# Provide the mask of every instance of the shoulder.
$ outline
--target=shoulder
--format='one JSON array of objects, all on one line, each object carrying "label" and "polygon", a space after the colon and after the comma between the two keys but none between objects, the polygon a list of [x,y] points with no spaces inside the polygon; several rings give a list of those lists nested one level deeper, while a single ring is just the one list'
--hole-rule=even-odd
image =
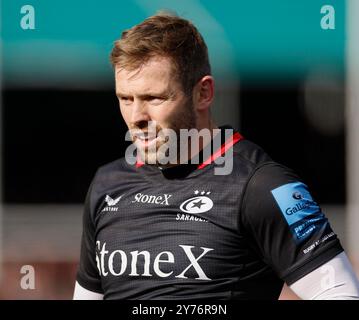
[{"label": "shoulder", "polygon": [[125,157],[121,157],[123,158],[120,158],[110,162],[103,165],[98,168],[95,177],[97,179],[99,179],[107,177],[115,173],[118,174],[122,172],[124,173],[130,171],[131,171],[131,165],[127,163]]},{"label": "shoulder", "polygon": [[257,166],[267,162],[271,162],[272,160],[270,156],[263,150],[263,148],[249,140],[245,139],[244,139],[242,140],[241,140],[233,146],[233,155],[235,159],[237,158],[238,159],[252,165],[252,167],[257,167]]},{"label": "shoulder", "polygon": [[281,183],[283,180],[287,180],[298,179],[298,177],[292,169],[272,159],[270,155],[261,147],[253,142],[249,140],[243,139],[234,145],[233,152],[234,160],[241,163],[242,168],[244,164],[250,169],[248,173],[248,178],[253,181],[258,180],[267,180],[272,181],[275,185],[275,180],[279,179]]},{"label": "shoulder", "polygon": [[94,207],[98,204],[98,201],[102,199],[104,195],[108,193],[113,191],[119,183],[130,182],[133,178],[135,171],[134,165],[128,164],[124,157],[103,165],[98,168],[95,174],[90,187],[91,191],[89,196]]}]

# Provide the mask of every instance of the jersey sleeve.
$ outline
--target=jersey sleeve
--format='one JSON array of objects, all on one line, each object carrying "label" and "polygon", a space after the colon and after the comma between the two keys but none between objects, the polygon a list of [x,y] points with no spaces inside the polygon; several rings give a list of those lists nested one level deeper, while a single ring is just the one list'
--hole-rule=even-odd
[{"label": "jersey sleeve", "polygon": [[79,284],[84,288],[97,293],[103,293],[98,265],[98,258],[96,254],[95,228],[94,219],[93,206],[91,202],[91,195],[93,187],[93,181],[87,193],[84,207],[83,218],[83,227],[81,245],[81,249],[80,260],[76,279]]},{"label": "jersey sleeve", "polygon": [[290,169],[275,163],[267,163],[256,169],[247,184],[243,198],[241,214],[241,224],[253,244],[253,248],[262,259],[268,265],[289,285],[328,261],[344,250],[320,207],[312,197],[306,184]]}]

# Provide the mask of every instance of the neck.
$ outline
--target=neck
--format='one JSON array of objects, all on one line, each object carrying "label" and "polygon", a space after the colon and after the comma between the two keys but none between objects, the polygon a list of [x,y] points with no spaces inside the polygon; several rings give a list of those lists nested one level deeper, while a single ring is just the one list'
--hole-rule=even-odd
[{"label": "neck", "polygon": [[187,158],[185,153],[183,153],[179,152],[179,156],[177,162],[178,163],[170,163],[162,167],[165,167],[163,168],[173,167],[179,165],[183,163],[190,163],[190,160],[197,156],[212,140],[214,136],[214,135],[218,134],[213,130],[215,129],[219,129],[212,119],[210,119],[206,124],[201,126],[197,126],[195,129],[199,132],[204,129],[206,129],[205,131],[209,132],[209,134],[205,134],[203,137],[202,135],[200,140],[199,136],[194,138],[198,138],[198,143],[192,151],[191,140],[190,138],[187,142]]}]

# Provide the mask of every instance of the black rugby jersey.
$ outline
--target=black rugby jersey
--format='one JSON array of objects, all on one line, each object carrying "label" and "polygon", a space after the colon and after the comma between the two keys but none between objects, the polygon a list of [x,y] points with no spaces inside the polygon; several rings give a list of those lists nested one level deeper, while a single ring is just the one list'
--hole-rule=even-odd
[{"label": "black rugby jersey", "polygon": [[[129,164],[123,158],[99,168],[90,186],[85,203],[80,263],[76,279],[81,286],[89,290],[104,294],[104,299],[278,299],[284,282],[291,284],[343,251],[339,241],[317,203],[312,198],[307,187],[293,171],[273,161],[259,146],[243,138],[234,130],[234,135],[225,141],[219,150],[213,150],[211,159],[202,159],[201,165],[185,164],[163,170],[153,165]],[[230,174],[215,175],[216,157],[227,154],[233,152],[233,167]],[[224,130],[229,127],[221,127],[222,139]]]}]

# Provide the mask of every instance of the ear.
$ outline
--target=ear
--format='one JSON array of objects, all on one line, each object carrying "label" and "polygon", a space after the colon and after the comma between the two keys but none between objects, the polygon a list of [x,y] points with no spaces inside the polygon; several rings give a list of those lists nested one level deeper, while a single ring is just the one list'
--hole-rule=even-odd
[{"label": "ear", "polygon": [[195,85],[193,94],[194,104],[195,108],[199,111],[203,111],[209,108],[213,101],[214,97],[214,79],[211,75],[206,75]]}]

